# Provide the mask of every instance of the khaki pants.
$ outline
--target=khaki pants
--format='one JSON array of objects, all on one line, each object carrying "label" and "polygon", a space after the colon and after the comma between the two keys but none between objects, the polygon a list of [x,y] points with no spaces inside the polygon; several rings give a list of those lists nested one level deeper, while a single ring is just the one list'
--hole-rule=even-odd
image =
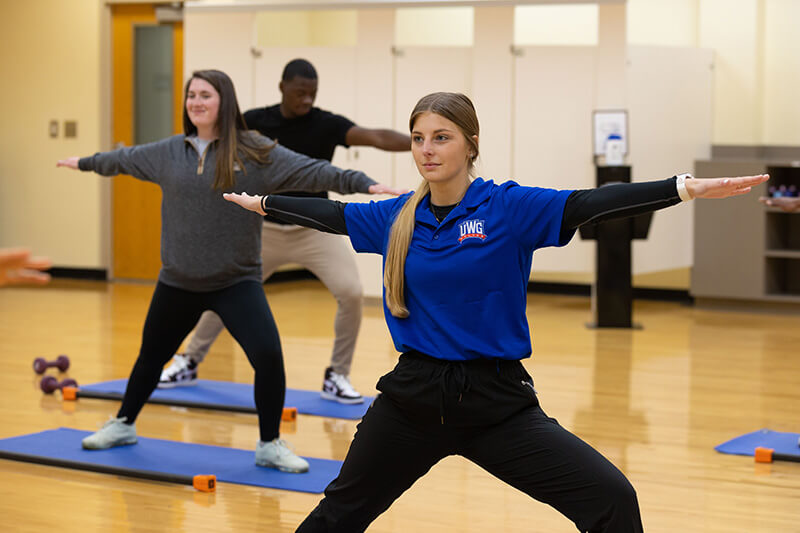
[{"label": "khaki pants", "polygon": [[[334,323],[335,338],[331,362],[334,372],[349,376],[356,340],[361,323],[363,293],[354,257],[344,237],[297,226],[277,224],[265,221],[262,230],[262,252],[263,274],[265,280],[271,276],[279,266],[289,263],[296,263],[311,271],[331,291],[338,305]],[[185,353],[200,363],[204,359],[210,347],[224,328],[221,319],[211,311],[205,311],[198,323]]]}]

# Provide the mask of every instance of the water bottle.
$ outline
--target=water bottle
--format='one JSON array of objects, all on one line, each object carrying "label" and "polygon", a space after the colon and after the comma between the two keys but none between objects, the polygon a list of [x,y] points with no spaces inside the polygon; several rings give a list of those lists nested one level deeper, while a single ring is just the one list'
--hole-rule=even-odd
[{"label": "water bottle", "polygon": [[608,135],[605,145],[605,162],[607,166],[619,166],[624,165],[624,144],[620,135],[615,133]]}]

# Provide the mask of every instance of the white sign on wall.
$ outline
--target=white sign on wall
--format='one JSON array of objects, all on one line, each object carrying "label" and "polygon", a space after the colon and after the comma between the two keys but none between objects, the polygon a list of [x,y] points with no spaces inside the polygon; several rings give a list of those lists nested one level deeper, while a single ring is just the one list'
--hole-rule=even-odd
[{"label": "white sign on wall", "polygon": [[622,142],[623,149],[622,154],[628,154],[627,115],[627,111],[623,110],[596,110],[593,114],[594,148],[594,155],[599,156],[606,154],[606,143],[610,136],[618,136]]}]

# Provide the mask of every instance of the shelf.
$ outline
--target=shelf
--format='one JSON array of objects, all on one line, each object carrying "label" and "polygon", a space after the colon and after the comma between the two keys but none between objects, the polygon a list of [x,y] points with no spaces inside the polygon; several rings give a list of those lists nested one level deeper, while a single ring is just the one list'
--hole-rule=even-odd
[{"label": "shelf", "polygon": [[765,257],[770,258],[799,259],[800,259],[800,250],[786,250],[774,249],[772,250],[766,250],[764,254]]},{"label": "shelf", "polygon": [[764,295],[764,300],[772,302],[798,303],[800,303],[800,295],[774,294],[768,293]]},{"label": "shelf", "polygon": [[783,254],[791,253],[791,257],[782,256],[765,258],[765,294],[775,296],[785,295],[795,297],[800,297],[800,257],[798,257],[796,251],[779,251]]},{"label": "shelf", "polygon": [[[786,212],[777,207],[764,207],[765,212],[764,255],[764,288],[765,298],[774,302],[800,302],[800,216],[786,216],[798,214]],[[769,187],[796,187],[800,186],[800,167],[772,166],[767,169],[771,176]]]},{"label": "shelf", "polygon": [[797,211],[793,212],[787,212],[777,207],[769,207],[765,206],[764,210],[768,213],[773,213],[785,215],[800,215],[800,212]]},{"label": "shelf", "polygon": [[769,251],[793,251],[800,250],[800,217],[792,216],[785,216],[789,213],[768,211],[765,215],[766,221],[765,248]]}]

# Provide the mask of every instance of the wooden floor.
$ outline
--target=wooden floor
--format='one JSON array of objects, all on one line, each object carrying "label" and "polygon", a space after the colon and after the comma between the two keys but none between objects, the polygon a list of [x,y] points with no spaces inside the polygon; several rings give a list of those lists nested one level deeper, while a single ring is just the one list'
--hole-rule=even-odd
[{"label": "wooden floor", "polygon": [[[545,411],[599,450],[625,472],[637,490],[647,532],[800,532],[800,464],[755,465],[751,458],[718,454],[712,447],[735,436],[762,428],[800,433],[800,316],[702,310],[674,303],[636,302],[635,317],[644,330],[588,330],[589,302],[586,298],[530,295],[528,316],[533,326],[535,355],[525,363],[535,380]],[[152,291],[149,285],[59,282],[45,288],[0,290],[0,439],[63,426],[87,430],[98,429],[119,404],[95,399],[63,404],[59,395],[43,396],[30,363],[35,357],[68,354],[73,363],[67,375],[83,383],[127,377],[138,350],[141,328]],[[320,496],[222,483],[215,494],[199,493],[188,487],[0,460],[0,531],[158,532],[292,531],[319,500]],[[448,458],[435,467],[371,526],[370,532],[570,532],[575,527],[557,512],[511,489],[461,458]],[[314,281],[268,284],[266,291],[281,332],[290,388],[318,389],[330,353],[334,299]],[[136,424],[140,436],[252,449],[258,438],[255,416],[147,405]],[[396,357],[379,308],[367,306],[351,381],[364,394],[374,394],[377,378],[392,368]],[[357,424],[351,421],[302,416],[281,430],[300,455],[343,459]],[[241,350],[225,332],[201,368],[201,377],[249,383],[253,374]]]}]

